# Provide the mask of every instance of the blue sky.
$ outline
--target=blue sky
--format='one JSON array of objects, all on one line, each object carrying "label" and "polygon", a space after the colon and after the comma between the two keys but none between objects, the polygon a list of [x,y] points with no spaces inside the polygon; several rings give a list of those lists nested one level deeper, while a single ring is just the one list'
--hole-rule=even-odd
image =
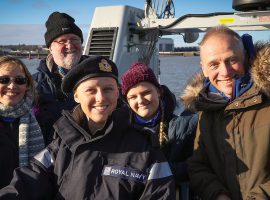
[{"label": "blue sky", "polygon": [[[45,23],[49,15],[54,11],[65,12],[72,16],[76,20],[76,24],[79,25],[82,30],[85,38],[87,35],[95,7],[99,6],[118,5],[129,5],[143,9],[144,5],[144,0],[1,0],[0,3],[1,10],[0,15],[0,45],[15,44],[44,44]],[[226,1],[206,0],[174,0],[176,17],[191,13],[194,14],[224,11],[225,12],[232,12],[231,1],[225,0]],[[269,39],[269,31],[261,32],[252,33],[255,40],[265,40]],[[198,43],[194,43],[189,45],[184,43],[182,39],[178,37],[174,37],[176,46],[194,46]]]}]

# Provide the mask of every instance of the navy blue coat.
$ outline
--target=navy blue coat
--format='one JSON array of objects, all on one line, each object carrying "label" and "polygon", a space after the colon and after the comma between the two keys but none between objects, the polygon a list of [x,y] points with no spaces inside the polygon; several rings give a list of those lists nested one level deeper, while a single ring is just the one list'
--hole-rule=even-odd
[{"label": "navy blue coat", "polygon": [[[196,132],[197,123],[198,119],[198,114],[193,113],[187,110],[176,101],[175,95],[171,93],[169,89],[164,85],[162,85],[162,99],[164,106],[164,121],[168,130],[164,130],[168,135],[168,140],[162,149],[169,163],[175,179],[176,183],[179,184],[182,182],[185,182],[189,180],[188,176],[186,160],[192,155],[193,151],[193,145]],[[159,122],[154,128],[155,132],[159,134]]]},{"label": "navy blue coat", "polygon": [[[33,78],[36,83],[37,101],[36,109],[35,114],[43,133],[45,144],[48,145],[52,141],[54,132],[52,125],[60,118],[62,110],[71,110],[75,107],[76,103],[73,98],[73,94],[65,94],[61,91],[61,87],[62,79],[58,72],[56,65],[52,67],[52,71],[50,71],[46,63],[46,59],[42,59],[39,66],[37,69],[39,71],[33,75]],[[87,58],[87,56],[82,56],[81,60]]]}]

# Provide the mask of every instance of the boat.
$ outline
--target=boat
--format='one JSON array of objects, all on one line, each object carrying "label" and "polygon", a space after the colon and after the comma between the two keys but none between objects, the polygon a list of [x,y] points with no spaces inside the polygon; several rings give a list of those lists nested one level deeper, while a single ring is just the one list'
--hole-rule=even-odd
[{"label": "boat", "polygon": [[[113,60],[119,68],[119,74],[120,76],[127,70],[130,65],[136,61],[141,61],[149,65],[158,77],[160,71],[159,66],[158,38],[165,35],[182,35],[185,42],[190,43],[194,42],[199,38],[199,33],[204,32],[210,27],[222,24],[227,26],[234,30],[239,31],[269,30],[270,26],[270,0],[233,0],[232,5],[236,12],[221,12],[201,14],[189,14],[178,17],[174,17],[174,0],[145,0],[144,5],[145,10],[126,5],[114,6],[96,7],[89,30],[83,54],[88,55],[103,55]],[[160,9],[157,8],[157,4],[162,5]]]}]

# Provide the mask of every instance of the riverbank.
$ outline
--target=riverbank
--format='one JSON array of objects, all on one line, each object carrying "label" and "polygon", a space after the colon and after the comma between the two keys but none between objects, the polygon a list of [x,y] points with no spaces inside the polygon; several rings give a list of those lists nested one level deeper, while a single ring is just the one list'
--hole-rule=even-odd
[{"label": "riverbank", "polygon": [[159,55],[162,56],[182,56],[186,57],[193,56],[199,56],[199,52],[197,51],[191,51],[187,52],[159,52]]},{"label": "riverbank", "polygon": [[[161,56],[160,59],[160,72],[159,79],[161,84],[163,84],[167,85],[176,96],[178,98],[179,96],[186,84],[189,79],[200,70],[200,61],[198,56],[192,56],[188,57],[180,56]],[[33,59],[22,59],[23,61],[27,66],[32,75],[36,72],[37,72],[37,68],[39,65],[40,60],[35,58]]]}]

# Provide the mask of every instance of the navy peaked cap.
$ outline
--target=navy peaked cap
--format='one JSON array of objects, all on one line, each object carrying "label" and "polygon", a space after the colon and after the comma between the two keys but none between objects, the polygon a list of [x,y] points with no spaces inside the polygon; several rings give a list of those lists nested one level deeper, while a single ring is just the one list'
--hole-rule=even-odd
[{"label": "navy peaked cap", "polygon": [[73,91],[78,85],[80,83],[90,78],[97,77],[110,77],[114,78],[117,82],[118,84],[118,70],[116,64],[111,60],[103,56],[93,56],[95,57],[90,57],[84,60],[72,68],[63,79],[61,87],[63,92],[68,93]]}]

